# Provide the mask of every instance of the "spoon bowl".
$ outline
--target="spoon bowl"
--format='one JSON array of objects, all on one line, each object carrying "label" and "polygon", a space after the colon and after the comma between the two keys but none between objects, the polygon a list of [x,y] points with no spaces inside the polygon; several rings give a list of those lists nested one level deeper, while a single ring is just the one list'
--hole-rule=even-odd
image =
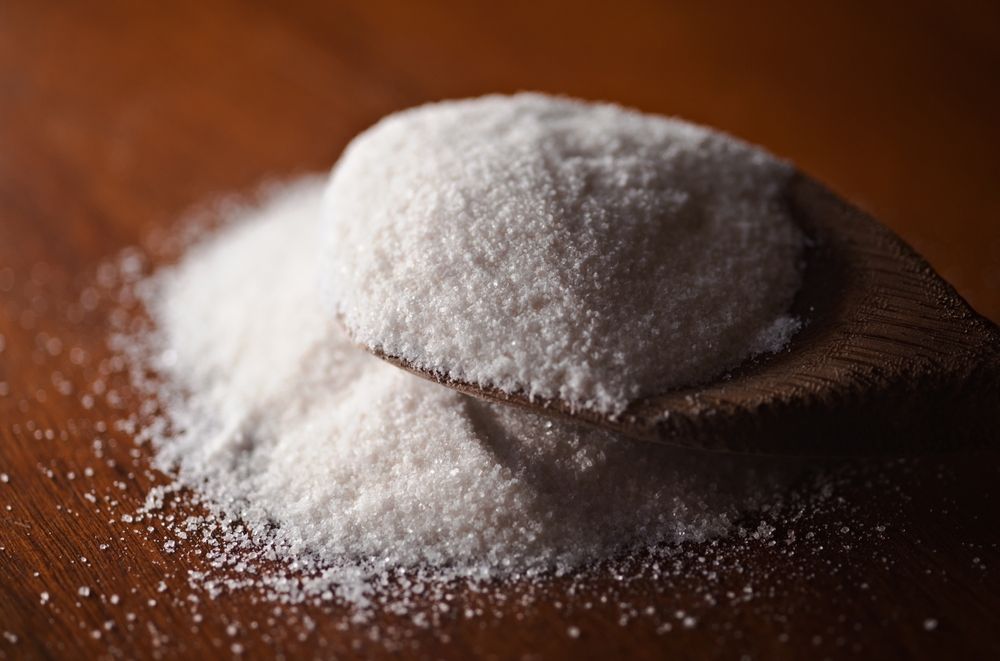
[{"label": "spoon bowl", "polygon": [[651,395],[633,402],[624,412],[614,417],[574,407],[558,399],[541,399],[458,381],[440,373],[419,369],[405,360],[365,347],[394,365],[464,393],[604,428],[638,439],[713,450],[803,455],[873,453],[957,448],[990,443],[1000,438],[1000,328],[978,314],[919,255],[885,227],[804,174],[796,174],[790,181],[784,203],[809,237],[803,283],[791,310],[805,324],[781,353],[753,358],[711,382]]}]

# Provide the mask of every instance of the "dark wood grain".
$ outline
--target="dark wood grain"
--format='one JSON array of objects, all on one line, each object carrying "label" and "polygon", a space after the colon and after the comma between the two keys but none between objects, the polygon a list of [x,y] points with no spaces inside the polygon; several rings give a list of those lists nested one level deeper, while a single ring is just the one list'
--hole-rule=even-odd
[{"label": "dark wood grain", "polygon": [[[121,514],[138,508],[148,488],[164,478],[148,468],[148,450],[107,424],[129,413],[127,399],[116,409],[100,397],[85,399],[107,370],[106,319],[82,294],[102,264],[127,246],[171,234],[186,211],[218,194],[252,192],[263,180],[329,167],[351,136],[387,112],[430,99],[527,88],[609,99],[722,127],[782,154],[897,231],[985,316],[1000,319],[997,153],[1000,143],[996,4],[834,3],[825,6],[635,2],[564,6],[548,3],[266,3],[218,1],[167,3],[0,3],[0,438],[0,604],[0,653],[9,658],[212,657],[231,653],[236,642],[251,656],[385,656],[391,647],[361,627],[340,629],[343,612],[322,606],[280,610],[247,592],[200,600],[195,619],[185,573],[205,565],[194,549],[167,553],[159,524],[124,525]],[[603,588],[618,596],[588,609],[556,582],[532,605],[511,599],[486,616],[465,620],[457,608],[432,630],[393,617],[404,653],[428,657],[564,657],[817,658],[852,657],[995,658],[1000,652],[998,454],[963,452],[876,465],[863,460],[841,481],[825,506],[759,544],[736,539],[695,548],[669,577],[622,585],[610,577]],[[618,601],[654,607],[659,616],[620,623]],[[696,617],[696,625],[657,634],[663,616],[681,610]],[[479,595],[457,593],[455,606],[483,604]],[[579,640],[565,635],[571,622],[582,629]]]},{"label": "dark wood grain", "polygon": [[643,398],[615,417],[575,407],[559,399],[530,398],[524,391],[509,392],[457,381],[443,373],[427,371],[376,350],[374,354],[414,374],[468,394],[592,424],[639,439],[711,450],[799,455],[908,452],[990,445],[1000,440],[1000,328],[975,312],[924,260],[890,231],[805,175],[794,177],[787,193],[787,206],[811,240],[802,289],[793,304],[793,312],[805,325],[782,353],[759,357],[710,382]]}]

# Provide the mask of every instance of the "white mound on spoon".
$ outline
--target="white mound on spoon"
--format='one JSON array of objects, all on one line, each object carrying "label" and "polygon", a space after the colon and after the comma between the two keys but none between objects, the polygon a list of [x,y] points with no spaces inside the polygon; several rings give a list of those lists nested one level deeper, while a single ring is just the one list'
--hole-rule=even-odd
[{"label": "white mound on spoon", "polygon": [[329,298],[352,339],[371,350],[447,379],[542,400],[559,399],[570,407],[615,416],[640,397],[709,380],[753,355],[781,349],[798,324],[786,313],[799,286],[803,236],[779,199],[792,171],[787,164],[734,138],[689,123],[598,104],[530,93],[433,104],[389,116],[354,140],[334,171],[325,204]]}]

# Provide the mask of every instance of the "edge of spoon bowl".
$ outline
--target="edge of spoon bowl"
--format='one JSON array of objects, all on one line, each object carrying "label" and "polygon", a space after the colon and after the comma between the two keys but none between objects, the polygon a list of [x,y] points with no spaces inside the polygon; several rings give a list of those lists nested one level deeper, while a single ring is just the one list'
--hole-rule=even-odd
[{"label": "edge of spoon bowl", "polygon": [[458,381],[365,346],[368,351],[405,370],[467,394],[597,426],[638,439],[718,451],[812,455],[833,455],[952,449],[990,444],[1000,439],[1000,328],[980,315],[911,248],[887,228],[801,172],[791,179],[784,202],[810,239],[802,287],[791,309],[805,324],[782,352],[749,360],[715,381],[639,399],[615,418],[575,408],[560,400],[531,399],[522,392],[511,393]]}]

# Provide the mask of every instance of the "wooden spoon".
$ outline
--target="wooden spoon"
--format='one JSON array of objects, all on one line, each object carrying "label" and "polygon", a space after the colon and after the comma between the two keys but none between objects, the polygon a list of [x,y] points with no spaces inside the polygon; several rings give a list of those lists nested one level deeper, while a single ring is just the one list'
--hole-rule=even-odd
[{"label": "wooden spoon", "polygon": [[838,454],[958,447],[1000,441],[1000,328],[976,313],[925,261],[891,231],[802,173],[791,180],[786,199],[792,215],[811,238],[803,284],[792,309],[806,324],[782,353],[749,361],[714,382],[653,395],[634,402],[617,418],[573,408],[561,400],[530,400],[523,392],[510,393],[453,380],[442,374],[422,370],[397,357],[375,352],[380,357],[413,373],[468,394],[602,427],[638,439],[716,450],[794,454]]}]

